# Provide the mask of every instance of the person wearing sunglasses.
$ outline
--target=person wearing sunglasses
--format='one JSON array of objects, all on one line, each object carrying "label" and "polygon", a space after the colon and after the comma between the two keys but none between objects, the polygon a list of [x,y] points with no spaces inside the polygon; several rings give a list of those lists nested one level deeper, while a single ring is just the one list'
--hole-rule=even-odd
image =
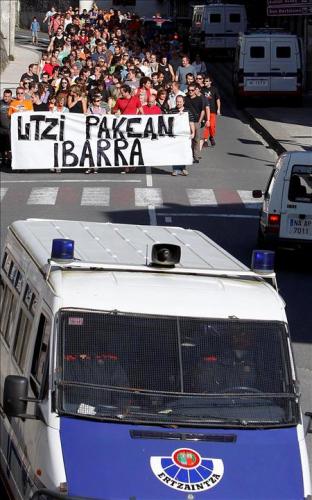
[{"label": "person wearing sunglasses", "polygon": [[198,85],[195,83],[188,86],[188,93],[185,99],[185,109],[190,110],[194,118],[194,127],[195,131],[194,136],[192,141],[193,157],[193,163],[199,163],[200,144],[201,132],[201,124],[206,116],[206,108],[203,96],[197,95],[197,91]]},{"label": "person wearing sunglasses", "polygon": [[31,100],[29,100],[25,99],[25,90],[22,86],[16,88],[16,98],[11,101],[8,111],[8,114],[9,118],[13,114],[17,112],[33,111],[33,105]]}]

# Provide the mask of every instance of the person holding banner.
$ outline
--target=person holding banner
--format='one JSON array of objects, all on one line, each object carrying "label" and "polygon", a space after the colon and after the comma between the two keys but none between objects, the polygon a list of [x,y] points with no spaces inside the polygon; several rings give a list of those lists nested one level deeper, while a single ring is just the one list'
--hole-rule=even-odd
[{"label": "person holding banner", "polygon": [[[170,110],[170,114],[181,114],[186,112],[188,113],[190,128],[191,139],[193,140],[195,136],[195,118],[193,115],[191,110],[185,108],[185,97],[181,95],[177,95],[176,100],[176,107]],[[173,170],[171,174],[172,176],[176,176],[181,175],[186,176],[190,173],[187,170],[185,165],[173,165]]]},{"label": "person holding banner", "polygon": [[16,88],[16,98],[11,101],[8,111],[8,116],[10,117],[13,113],[20,112],[29,111],[33,111],[33,105],[31,100],[27,99],[25,99],[25,90],[22,86]]},{"label": "person holding banner", "polygon": [[[121,97],[117,99],[116,103],[113,109],[113,113],[127,115],[144,114],[142,105],[139,98],[135,95],[131,95],[131,89],[127,84],[122,85],[120,90],[121,94]],[[131,172],[135,172],[136,167],[125,167],[121,174],[125,174]]]}]

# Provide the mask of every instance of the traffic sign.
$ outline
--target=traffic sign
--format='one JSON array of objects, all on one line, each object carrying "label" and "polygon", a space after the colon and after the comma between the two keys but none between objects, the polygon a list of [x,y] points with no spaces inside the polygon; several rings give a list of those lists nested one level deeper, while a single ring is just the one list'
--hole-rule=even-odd
[{"label": "traffic sign", "polygon": [[267,16],[294,16],[298,15],[305,16],[312,15],[312,0],[267,0]]}]

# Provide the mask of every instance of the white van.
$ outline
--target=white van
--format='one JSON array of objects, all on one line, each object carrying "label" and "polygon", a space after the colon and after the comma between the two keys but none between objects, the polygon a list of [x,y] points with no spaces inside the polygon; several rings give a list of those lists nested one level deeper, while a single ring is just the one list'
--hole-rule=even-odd
[{"label": "white van", "polygon": [[260,197],[264,194],[264,199],[260,215],[259,230],[259,245],[264,246],[273,247],[278,246],[305,247],[312,244],[312,152],[306,151],[300,152],[290,152],[282,154],[279,158],[273,170],[264,193],[256,189],[253,193],[254,198]]},{"label": "white van", "polygon": [[237,98],[242,100],[247,97],[272,96],[286,96],[293,98],[293,102],[299,101],[302,95],[302,79],[303,75],[301,42],[297,35],[272,29],[264,29],[251,32],[240,34],[235,54],[234,71],[233,75],[234,91]]},{"label": "white van", "polygon": [[181,228],[126,225],[73,221],[31,219],[15,222],[9,227],[1,263],[1,292],[2,308],[0,338],[1,357],[0,472],[13,499],[23,500],[76,499],[120,500],[136,498],[146,500],[190,498],[204,492],[212,499],[297,500],[310,497],[311,491],[305,433],[284,302],[270,282],[275,285],[271,251],[254,251],[253,272],[200,232]]},{"label": "white van", "polygon": [[207,49],[234,49],[236,46],[239,32],[244,32],[247,28],[247,19],[245,6],[238,4],[230,4],[213,3],[206,5],[195,5],[193,9],[193,13],[190,40],[191,47],[198,50],[198,48]]}]

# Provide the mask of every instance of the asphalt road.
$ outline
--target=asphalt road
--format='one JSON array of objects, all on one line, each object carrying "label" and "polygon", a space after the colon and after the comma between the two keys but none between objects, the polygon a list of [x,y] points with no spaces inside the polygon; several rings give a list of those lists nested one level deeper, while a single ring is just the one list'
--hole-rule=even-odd
[{"label": "asphalt road", "polygon": [[[2,172],[1,193],[2,202],[1,219],[1,245],[7,227],[12,221],[31,217],[56,219],[89,220],[105,222],[169,225],[188,227],[201,230],[240,260],[249,266],[252,251],[256,246],[259,201],[251,199],[251,190],[264,188],[276,158],[275,154],[250,127],[242,112],[236,109],[231,96],[222,93],[222,115],[218,121],[217,146],[203,150],[201,164],[189,166],[189,177],[171,177],[171,167],[139,169],[135,174],[121,175],[119,169],[111,169],[96,175],[87,176],[80,172],[68,172],[56,175],[46,171],[17,173],[13,172]],[[302,402],[304,410],[312,410],[311,363],[311,345],[312,315],[310,311],[312,300],[311,281],[312,271],[311,258],[282,253],[278,255],[277,276],[281,294],[286,302],[289,321],[303,397]]]}]

